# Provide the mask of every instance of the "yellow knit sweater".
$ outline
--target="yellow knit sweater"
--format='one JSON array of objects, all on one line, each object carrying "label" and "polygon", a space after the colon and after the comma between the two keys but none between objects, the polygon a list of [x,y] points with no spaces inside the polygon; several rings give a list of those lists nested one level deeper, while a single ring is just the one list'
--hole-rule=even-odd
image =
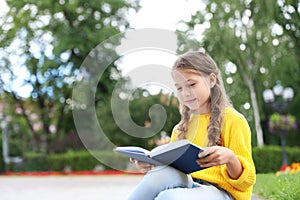
[{"label": "yellow knit sweater", "polygon": [[[240,161],[243,167],[243,171],[241,175],[238,179],[231,179],[227,172],[226,165],[217,166],[195,172],[191,174],[192,177],[204,180],[215,184],[227,191],[237,200],[250,200],[253,186],[256,180],[255,167],[252,159],[251,138],[251,134],[249,126],[244,116],[232,108],[226,108],[221,137],[222,146],[229,148],[234,152]],[[208,143],[207,132],[207,127],[209,123],[210,114],[206,114],[202,115],[192,115],[188,131],[186,138],[195,144],[202,147],[206,147]],[[177,135],[178,133],[175,126],[171,138],[171,142],[177,140]]]}]

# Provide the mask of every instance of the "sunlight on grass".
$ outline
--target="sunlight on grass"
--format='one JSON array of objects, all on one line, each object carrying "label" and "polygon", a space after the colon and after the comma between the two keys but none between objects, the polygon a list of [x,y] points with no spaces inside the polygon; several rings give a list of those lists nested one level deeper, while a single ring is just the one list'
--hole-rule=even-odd
[{"label": "sunlight on grass", "polygon": [[291,200],[300,199],[300,175],[299,173],[297,174],[288,174],[277,176],[274,174],[257,174],[257,180],[255,185],[254,186],[254,193],[255,193],[270,200]]}]

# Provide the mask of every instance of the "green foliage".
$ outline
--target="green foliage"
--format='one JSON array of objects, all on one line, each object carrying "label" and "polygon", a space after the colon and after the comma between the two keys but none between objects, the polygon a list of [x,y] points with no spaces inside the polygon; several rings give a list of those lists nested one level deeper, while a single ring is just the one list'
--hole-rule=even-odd
[{"label": "green foliage", "polygon": [[[8,144],[9,155],[7,156],[12,157],[18,157],[22,158],[24,156],[23,145],[19,143],[21,142],[18,140],[11,140],[14,138],[9,138],[7,146]],[[6,171],[5,170],[6,166],[5,165],[3,154],[3,148],[2,135],[3,131],[0,126],[0,172]]]},{"label": "green foliage", "polygon": [[[49,155],[33,153],[26,153],[24,159],[24,163],[14,166],[14,171],[26,172],[35,171],[63,171],[67,168],[76,171],[93,170],[98,165],[103,165],[103,170],[111,169],[111,168],[103,164],[87,151],[67,151],[69,152],[58,154],[49,154]],[[119,166],[125,170],[128,162],[127,158],[122,157],[111,151],[107,152],[93,152],[98,156],[104,159],[110,159],[114,166]]]},{"label": "green foliage", "polygon": [[[295,91],[299,91],[300,87],[298,75],[300,73],[299,56],[300,49],[299,18],[299,1],[265,1],[255,0],[251,1],[227,0],[223,1],[207,0],[205,10],[199,10],[196,14],[192,16],[191,21],[186,22],[187,30],[182,31],[178,31],[180,40],[179,51],[184,52],[191,49],[198,50],[203,47],[216,61],[224,75],[225,83],[228,78],[234,81],[224,85],[236,108],[246,115],[251,127],[252,132],[260,133],[258,128],[260,122],[257,116],[264,122],[270,113],[270,108],[265,105],[261,95],[264,90],[273,86],[277,80],[281,80],[282,84],[286,87],[292,87]],[[298,121],[300,120],[299,108],[299,94],[295,94],[294,100],[286,111],[295,115]],[[205,29],[201,41],[194,32],[195,28],[205,23],[209,24],[209,28]],[[251,103],[251,111],[245,111],[243,105],[247,102]],[[237,70],[231,71],[227,70],[228,66],[234,66]]]},{"label": "green foliage", "polygon": [[262,148],[253,148],[253,158],[256,168],[257,173],[262,173],[275,172],[279,170],[282,164],[282,157],[281,148],[278,146],[265,146]]},{"label": "green foliage", "polygon": [[[94,0],[54,1],[50,0],[38,1],[19,1],[7,0],[9,10],[0,22],[0,53],[1,66],[0,71],[0,81],[1,101],[9,100],[9,107],[20,108],[20,113],[6,110],[6,114],[14,118],[18,117],[23,118],[23,122],[19,125],[21,130],[28,132],[26,139],[26,150],[40,152],[51,152],[50,147],[58,137],[64,137],[64,134],[75,130],[71,110],[73,105],[71,99],[73,83],[83,60],[94,47],[106,39],[125,30],[129,25],[126,18],[127,11],[131,9],[137,10],[139,6],[137,1],[115,0],[111,1],[103,0]],[[108,70],[104,72],[104,78],[100,79],[98,86],[100,93],[97,98],[101,100],[111,94],[115,80],[111,76],[112,70],[116,74],[120,73],[118,69],[112,62]],[[119,41],[114,41],[105,53],[101,52],[102,58],[109,60],[116,55],[114,47]],[[15,81],[21,84],[20,88],[16,90],[11,87]],[[29,93],[24,99],[20,92],[26,89]],[[15,138],[21,140],[23,136]],[[31,116],[37,116],[33,120]]]},{"label": "green foliage", "polygon": [[[264,131],[264,139],[266,144],[271,145],[279,145],[280,147],[281,143],[280,136],[278,132],[274,133],[272,133],[269,131],[268,124],[268,120],[263,120],[262,123]],[[298,146],[298,147],[300,146],[300,142],[299,137],[300,137],[299,133],[300,133],[298,128],[297,130],[293,130],[287,131],[285,135],[286,141],[286,145],[291,147]],[[299,123],[298,121],[297,123]],[[297,125],[298,127],[298,124]]]},{"label": "green foliage", "polygon": [[[280,146],[265,146],[263,147],[257,147],[253,148],[253,158],[256,168],[256,172],[259,173],[269,173],[274,172],[272,173],[278,172],[282,165],[282,150]],[[300,152],[300,148],[298,147],[286,147],[287,154],[288,160],[290,163],[295,162],[300,162],[300,156],[299,158]]]},{"label": "green foliage", "polygon": [[[2,149],[3,151],[2,143],[1,141],[0,146],[0,172],[6,171],[5,170],[5,162],[4,164]],[[1,136],[1,140],[2,138],[2,134],[0,134]]]},{"label": "green foliage", "polygon": [[274,174],[257,174],[256,181],[256,183],[253,190],[255,194],[258,194],[271,200],[292,200],[299,199],[300,197],[300,176],[299,174],[295,174],[291,175],[290,174],[277,176]]},{"label": "green foliage", "polygon": [[[171,96],[161,93],[154,95],[150,95],[148,91],[142,89],[138,89],[132,93],[128,90],[127,93],[128,98],[120,99],[117,103],[121,105],[112,105],[110,101],[101,104],[97,110],[96,110],[99,122],[102,129],[105,134],[114,144],[118,146],[123,145],[137,145],[148,149],[152,149],[155,145],[154,140],[160,138],[160,131],[165,131],[167,135],[171,135],[172,130],[175,125],[179,122],[180,118],[177,101],[175,97]],[[149,115],[150,108],[157,104],[161,105],[165,111],[167,116],[167,120],[162,129],[156,133],[153,133],[153,136],[149,137],[143,137],[146,136],[151,132],[151,124],[156,123],[155,120],[159,120],[161,116],[155,116],[156,113],[154,113],[152,122]],[[129,126],[131,120],[136,125],[142,128],[143,132],[138,133],[141,135],[133,136],[125,130],[122,130],[119,125],[112,113],[112,106],[121,107],[118,109],[118,120],[124,122],[123,126],[127,125]],[[125,127],[123,128],[130,129],[130,127]],[[128,102],[128,108],[126,107]]]},{"label": "green foliage", "polygon": [[279,113],[275,113],[271,115],[269,120],[268,127],[270,132],[280,132],[284,131],[284,132],[297,129],[296,119],[294,116],[290,115],[280,115]]}]

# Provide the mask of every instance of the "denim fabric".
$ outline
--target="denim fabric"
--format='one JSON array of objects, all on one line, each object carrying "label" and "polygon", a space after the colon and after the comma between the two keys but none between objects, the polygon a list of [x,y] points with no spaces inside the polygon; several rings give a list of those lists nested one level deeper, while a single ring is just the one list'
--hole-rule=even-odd
[{"label": "denim fabric", "polygon": [[142,180],[132,192],[129,196],[127,200],[184,200],[182,199],[197,200],[207,199],[212,200],[232,200],[231,196],[225,191],[210,184],[206,182],[202,184],[194,181],[190,176],[183,173],[171,167],[165,166],[159,166],[151,170],[146,174]]}]

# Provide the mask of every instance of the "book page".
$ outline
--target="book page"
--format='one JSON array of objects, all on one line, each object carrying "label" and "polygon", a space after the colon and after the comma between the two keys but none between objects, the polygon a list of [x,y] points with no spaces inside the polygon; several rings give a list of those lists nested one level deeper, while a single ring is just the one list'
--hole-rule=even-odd
[{"label": "book page", "polygon": [[159,146],[151,150],[149,154],[150,156],[150,157],[158,155],[171,150],[174,149],[181,147],[190,143],[188,140],[181,140],[177,141],[166,144]]},{"label": "book page", "polygon": [[147,150],[140,147],[130,146],[127,146],[123,147],[117,147],[114,151],[119,153],[130,158],[137,160],[141,162],[150,163],[157,166],[159,165],[163,165],[160,162],[156,161],[151,158],[150,159],[149,153],[151,153]]},{"label": "book page", "polygon": [[137,154],[149,155],[150,151],[147,150],[143,148],[134,146],[127,146],[123,147],[117,147],[115,150],[115,151],[120,152],[136,153]]}]

